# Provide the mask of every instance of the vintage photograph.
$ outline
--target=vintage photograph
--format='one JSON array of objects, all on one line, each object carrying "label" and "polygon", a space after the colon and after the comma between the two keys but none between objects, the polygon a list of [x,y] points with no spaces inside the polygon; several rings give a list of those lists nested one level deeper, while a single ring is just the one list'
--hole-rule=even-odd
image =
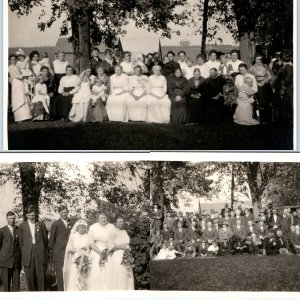
[{"label": "vintage photograph", "polygon": [[151,290],[168,291],[174,290],[183,291],[273,291],[300,292],[299,276],[300,260],[300,210],[299,191],[300,163],[256,162],[154,162],[151,171],[151,201],[152,209],[150,225],[150,252]]},{"label": "vintage photograph", "polygon": [[51,291],[99,291],[122,290],[148,290],[150,286],[149,253],[150,198],[149,189],[149,167],[147,163],[139,162],[107,162],[86,163],[70,162],[21,162],[0,164],[0,288],[0,292]]},{"label": "vintage photograph", "polygon": [[19,1],[8,0],[7,8],[8,24],[8,57],[3,58],[8,68],[8,84],[4,110],[5,143],[9,150],[294,150],[294,86],[293,19],[294,0],[266,0],[262,1],[242,0],[159,0],[118,1],[44,0]]}]

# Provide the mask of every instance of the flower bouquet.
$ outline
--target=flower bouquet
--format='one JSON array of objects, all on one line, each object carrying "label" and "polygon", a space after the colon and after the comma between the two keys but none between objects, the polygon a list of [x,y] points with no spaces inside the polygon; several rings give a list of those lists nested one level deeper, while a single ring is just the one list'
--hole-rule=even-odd
[{"label": "flower bouquet", "polygon": [[122,262],[121,260],[121,265],[123,265],[129,270],[131,270],[134,266],[134,259],[132,255],[131,250],[130,248],[126,249],[125,249],[123,253]]},{"label": "flower bouquet", "polygon": [[82,254],[76,257],[74,262],[76,265],[76,267],[80,274],[86,274],[88,270],[89,263],[89,259],[87,255],[86,254]]},{"label": "flower bouquet", "polygon": [[99,263],[99,266],[102,267],[104,266],[108,259],[108,255],[109,253],[108,249],[105,249],[102,251],[101,252]]}]

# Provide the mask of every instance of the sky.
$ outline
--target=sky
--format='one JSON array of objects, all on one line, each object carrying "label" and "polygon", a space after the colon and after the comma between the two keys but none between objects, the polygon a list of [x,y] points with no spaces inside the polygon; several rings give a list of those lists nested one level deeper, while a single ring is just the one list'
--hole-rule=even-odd
[{"label": "sky", "polygon": [[[24,16],[20,18],[17,17],[16,13],[12,13],[9,9],[8,15],[9,43],[9,47],[21,47],[44,46],[54,46],[59,36],[59,30],[62,20],[55,22],[50,29],[46,29],[45,32],[41,32],[37,27],[37,23],[39,22],[39,15],[42,7],[36,7],[29,16]],[[174,30],[181,30],[181,36],[174,35],[171,39],[161,38],[161,45],[178,45],[181,40],[187,40],[191,42],[191,45],[200,45],[201,41],[201,35],[196,36],[192,34],[192,28],[187,26],[182,28],[178,26],[174,26]],[[132,22],[123,28],[128,32],[124,37],[132,38],[133,37],[160,37],[160,34],[151,33],[144,29],[140,29],[136,28],[134,23]],[[224,44],[236,44],[230,34],[226,33],[225,28],[219,31],[217,36],[222,38]],[[48,19],[51,13],[50,4],[50,0],[45,0],[45,6],[46,16],[45,20]],[[190,6],[199,0],[189,0]]]}]

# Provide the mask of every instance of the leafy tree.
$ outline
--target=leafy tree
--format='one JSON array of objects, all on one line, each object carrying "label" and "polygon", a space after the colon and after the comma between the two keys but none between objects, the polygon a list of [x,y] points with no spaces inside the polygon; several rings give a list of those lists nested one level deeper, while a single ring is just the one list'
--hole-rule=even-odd
[{"label": "leafy tree", "polygon": [[[47,28],[50,28],[54,22],[61,18],[65,18],[60,30],[61,35],[67,35],[71,31],[71,41],[73,46],[74,56],[74,65],[77,70],[80,70],[87,65],[90,58],[90,54],[91,44],[96,45],[102,42],[111,47],[117,35],[124,33],[123,26],[127,24],[130,19],[134,21],[136,26],[142,28],[155,32],[162,31],[162,35],[170,38],[172,31],[172,24],[176,24],[183,25],[186,19],[183,13],[175,13],[176,7],[182,7],[188,2],[185,0],[112,0],[108,1],[102,0],[51,0],[51,6],[52,14],[48,20],[39,22],[38,26],[42,32]],[[30,14],[34,6],[44,6],[46,0],[35,0],[21,1],[9,0],[9,6],[11,10],[21,16]],[[42,8],[41,17],[45,17],[45,12]]]}]

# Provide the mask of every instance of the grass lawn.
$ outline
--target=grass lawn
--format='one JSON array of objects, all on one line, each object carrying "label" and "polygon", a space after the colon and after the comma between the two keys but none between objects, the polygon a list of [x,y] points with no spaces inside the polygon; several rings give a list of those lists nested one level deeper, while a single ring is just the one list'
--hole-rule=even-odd
[{"label": "grass lawn", "polygon": [[171,125],[149,124],[135,122],[125,123],[112,122],[92,124],[90,123],[82,123],[78,124],[70,123],[62,123],[61,121],[32,123],[31,121],[15,124],[9,124],[8,129],[9,150],[292,150],[293,145],[292,141],[293,137],[292,129],[278,125],[262,126],[241,126],[233,123],[223,124],[218,126],[206,125]]},{"label": "grass lawn", "polygon": [[151,290],[180,290],[203,291],[300,291],[300,256],[258,256],[242,255],[240,256],[232,256],[212,258],[204,258],[182,259],[171,261],[152,261],[150,266],[151,274]]}]

